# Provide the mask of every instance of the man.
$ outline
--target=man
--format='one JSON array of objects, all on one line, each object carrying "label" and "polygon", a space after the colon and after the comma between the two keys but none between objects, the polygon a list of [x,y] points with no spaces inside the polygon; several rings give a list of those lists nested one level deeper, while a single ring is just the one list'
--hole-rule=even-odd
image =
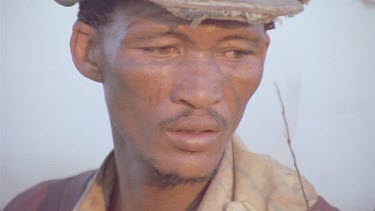
[{"label": "man", "polygon": [[[71,178],[45,182],[34,187],[14,199],[4,210],[99,210],[277,210],[336,210],[324,201],[307,181],[300,183],[296,173],[267,157],[248,152],[234,133],[241,119],[247,103],[256,90],[262,78],[263,68],[270,39],[267,33],[277,16],[294,15],[303,10],[303,3],[296,0],[224,0],[220,1],[137,0],[82,0],[80,4],[78,19],[74,25],[71,41],[71,51],[74,63],[81,74],[90,79],[102,83],[110,117],[115,148],[97,171],[90,171]],[[61,0],[61,4],[68,6],[77,2]]]}]

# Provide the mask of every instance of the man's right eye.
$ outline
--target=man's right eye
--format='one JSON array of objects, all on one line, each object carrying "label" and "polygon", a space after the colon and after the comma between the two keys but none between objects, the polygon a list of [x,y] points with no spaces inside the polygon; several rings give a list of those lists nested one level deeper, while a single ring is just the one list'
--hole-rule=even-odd
[{"label": "man's right eye", "polygon": [[176,47],[174,46],[162,46],[164,47],[159,47],[145,48],[145,50],[151,53],[156,56],[163,56],[163,57],[167,56],[171,56],[181,54],[180,50]]}]

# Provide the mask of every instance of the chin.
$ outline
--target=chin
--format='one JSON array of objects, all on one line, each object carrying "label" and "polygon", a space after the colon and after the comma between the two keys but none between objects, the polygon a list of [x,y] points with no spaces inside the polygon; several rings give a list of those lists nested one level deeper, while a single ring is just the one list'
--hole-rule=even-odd
[{"label": "chin", "polygon": [[158,181],[159,185],[163,187],[171,187],[181,185],[190,185],[200,183],[205,183],[211,180],[211,178],[215,176],[218,168],[220,164],[221,159],[209,161],[206,159],[199,162],[193,162],[185,161],[181,163],[171,162],[163,163],[167,165],[158,165],[153,162],[149,162],[148,164],[151,168]]},{"label": "chin", "polygon": [[161,182],[159,184],[163,187],[172,187],[180,185],[191,185],[205,183],[209,181],[216,175],[217,171],[217,167],[204,174],[191,174],[185,175],[176,171],[162,172],[156,169],[155,170],[155,174],[159,177],[160,181]]}]

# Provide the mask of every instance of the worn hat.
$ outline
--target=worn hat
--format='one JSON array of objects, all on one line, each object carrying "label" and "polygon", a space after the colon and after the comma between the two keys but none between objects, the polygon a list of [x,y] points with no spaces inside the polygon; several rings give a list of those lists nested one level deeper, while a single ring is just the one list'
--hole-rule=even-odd
[{"label": "worn hat", "polygon": [[[251,23],[268,23],[281,16],[293,16],[303,11],[303,5],[308,3],[309,0],[148,0],[165,8],[174,15],[181,18],[195,22],[200,22],[206,19],[226,20],[230,20]],[[72,6],[82,0],[54,0],[63,6]]]}]

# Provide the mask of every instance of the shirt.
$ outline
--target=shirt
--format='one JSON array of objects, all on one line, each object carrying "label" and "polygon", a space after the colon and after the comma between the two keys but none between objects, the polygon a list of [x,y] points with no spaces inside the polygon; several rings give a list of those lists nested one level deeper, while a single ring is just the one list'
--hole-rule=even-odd
[{"label": "shirt", "polygon": [[[197,209],[199,211],[216,210],[235,211],[294,211],[307,210],[298,177],[295,171],[279,163],[268,156],[249,152],[235,134],[229,142],[225,151],[217,173],[212,179],[206,192]],[[99,170],[87,172],[77,176],[66,179],[45,182],[34,187],[14,199],[5,209],[5,211],[16,211],[20,210],[41,211],[59,210],[88,211],[106,211],[110,206],[112,192],[115,184],[117,174],[114,152],[111,152],[104,161]],[[339,210],[330,205],[322,198],[317,194],[314,188],[306,179],[302,178],[303,184],[311,211],[334,211]]]}]

